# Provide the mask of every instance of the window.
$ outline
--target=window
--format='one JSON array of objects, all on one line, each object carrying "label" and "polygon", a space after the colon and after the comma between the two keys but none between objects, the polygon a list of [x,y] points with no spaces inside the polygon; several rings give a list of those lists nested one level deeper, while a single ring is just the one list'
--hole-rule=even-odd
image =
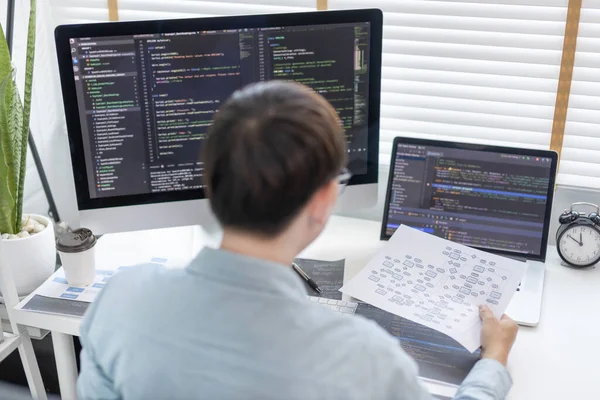
[{"label": "window", "polygon": [[404,136],[474,142],[535,148],[549,148],[562,50],[567,1],[545,0],[503,0],[424,1],[406,0],[329,0],[329,9],[343,9],[365,7],[378,7],[384,10],[384,27],[381,136],[380,161],[388,164],[393,137]]},{"label": "window", "polygon": [[[568,0],[214,0],[118,0],[119,20],[155,19],[315,10],[317,3],[326,4],[328,9],[343,9],[377,7],[384,11],[384,40],[380,163],[388,165],[393,137],[406,136],[547,149],[550,144],[568,4]],[[600,3],[594,0],[583,0],[577,52],[558,183],[563,185],[600,187]],[[54,24],[107,21],[109,16],[106,0],[50,0]]]},{"label": "window", "polygon": [[[315,0],[215,0],[211,1],[191,0],[118,0],[118,13],[120,21],[134,20],[205,17],[227,15],[306,11],[315,10]],[[72,23],[109,21],[107,0],[50,0],[54,3],[53,12],[56,25]]]},{"label": "window", "polygon": [[558,183],[567,186],[589,187],[600,188],[600,3],[596,0],[584,0],[582,6],[577,44],[577,49],[567,116]]}]

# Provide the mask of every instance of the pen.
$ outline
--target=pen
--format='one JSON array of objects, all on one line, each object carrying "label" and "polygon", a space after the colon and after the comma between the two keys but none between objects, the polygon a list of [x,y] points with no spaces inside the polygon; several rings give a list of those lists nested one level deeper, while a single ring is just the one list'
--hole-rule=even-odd
[{"label": "pen", "polygon": [[316,292],[320,294],[322,291],[316,283],[295,263],[292,263],[292,267],[297,274],[303,279],[304,279],[309,286]]}]

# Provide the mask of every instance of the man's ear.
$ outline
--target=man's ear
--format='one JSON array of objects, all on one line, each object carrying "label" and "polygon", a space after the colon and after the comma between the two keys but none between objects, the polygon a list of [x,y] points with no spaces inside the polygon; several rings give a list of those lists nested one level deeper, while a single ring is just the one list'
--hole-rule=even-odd
[{"label": "man's ear", "polygon": [[337,201],[338,190],[336,182],[332,180],[327,184],[321,187],[313,196],[309,202],[309,207],[308,209],[310,217],[312,221],[322,225],[325,225]]}]

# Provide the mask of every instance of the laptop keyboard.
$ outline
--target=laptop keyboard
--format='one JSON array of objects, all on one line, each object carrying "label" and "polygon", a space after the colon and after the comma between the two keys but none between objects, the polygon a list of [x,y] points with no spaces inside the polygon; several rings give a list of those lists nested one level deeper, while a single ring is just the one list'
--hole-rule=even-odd
[{"label": "laptop keyboard", "polygon": [[359,303],[340,300],[330,299],[320,297],[312,296],[306,296],[310,301],[318,304],[322,306],[330,309],[341,314],[347,315],[351,315],[355,313]]}]

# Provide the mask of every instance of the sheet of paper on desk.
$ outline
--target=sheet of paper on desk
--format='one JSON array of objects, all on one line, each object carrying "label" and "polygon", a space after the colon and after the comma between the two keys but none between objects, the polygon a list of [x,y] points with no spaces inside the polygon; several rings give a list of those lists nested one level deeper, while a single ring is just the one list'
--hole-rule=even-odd
[{"label": "sheet of paper on desk", "polygon": [[100,291],[116,270],[96,270],[95,280],[92,284],[85,286],[74,286],[68,284],[64,274],[64,270],[60,268],[48,279],[39,287],[35,291],[36,294],[47,297],[58,298],[84,302],[92,302]]},{"label": "sheet of paper on desk", "polygon": [[374,259],[354,278],[342,287],[342,292],[384,310],[439,331],[451,337],[472,353],[479,348],[481,324],[478,311],[479,304],[487,304],[498,318],[505,311],[525,272],[525,263],[486,253],[402,225]]},{"label": "sheet of paper on desk", "polygon": [[[34,292],[32,297],[27,302],[20,304],[20,308],[24,310],[71,316],[82,316],[86,309],[88,304],[94,301],[98,294],[113,275],[122,270],[132,268],[132,265],[124,265],[118,262],[106,262],[102,264],[104,269],[97,269],[94,282],[86,286],[76,286],[68,284],[62,268],[60,268],[38,288]],[[163,265],[169,267],[175,267],[180,266],[180,260],[163,258],[164,257],[152,257],[149,259],[141,260],[134,264],[152,264]]]},{"label": "sheet of paper on desk", "polygon": [[398,339],[403,350],[417,362],[419,369],[419,376],[425,381],[458,387],[464,380],[475,364],[480,358],[479,352],[471,353],[453,339],[438,331],[380,309],[367,303],[359,303],[356,314],[375,322],[390,334]]},{"label": "sheet of paper on desk", "polygon": [[71,317],[81,317],[84,315],[91,303],[86,302],[76,301],[44,296],[36,294],[24,304],[20,305],[20,309],[30,311],[58,315],[63,315]]},{"label": "sheet of paper on desk", "polygon": [[342,299],[342,295],[339,290],[343,284],[345,261],[344,259],[335,261],[327,261],[297,258],[295,261],[305,273],[315,281],[322,291],[321,295],[317,294],[305,281],[305,285],[308,295],[340,300]]}]

